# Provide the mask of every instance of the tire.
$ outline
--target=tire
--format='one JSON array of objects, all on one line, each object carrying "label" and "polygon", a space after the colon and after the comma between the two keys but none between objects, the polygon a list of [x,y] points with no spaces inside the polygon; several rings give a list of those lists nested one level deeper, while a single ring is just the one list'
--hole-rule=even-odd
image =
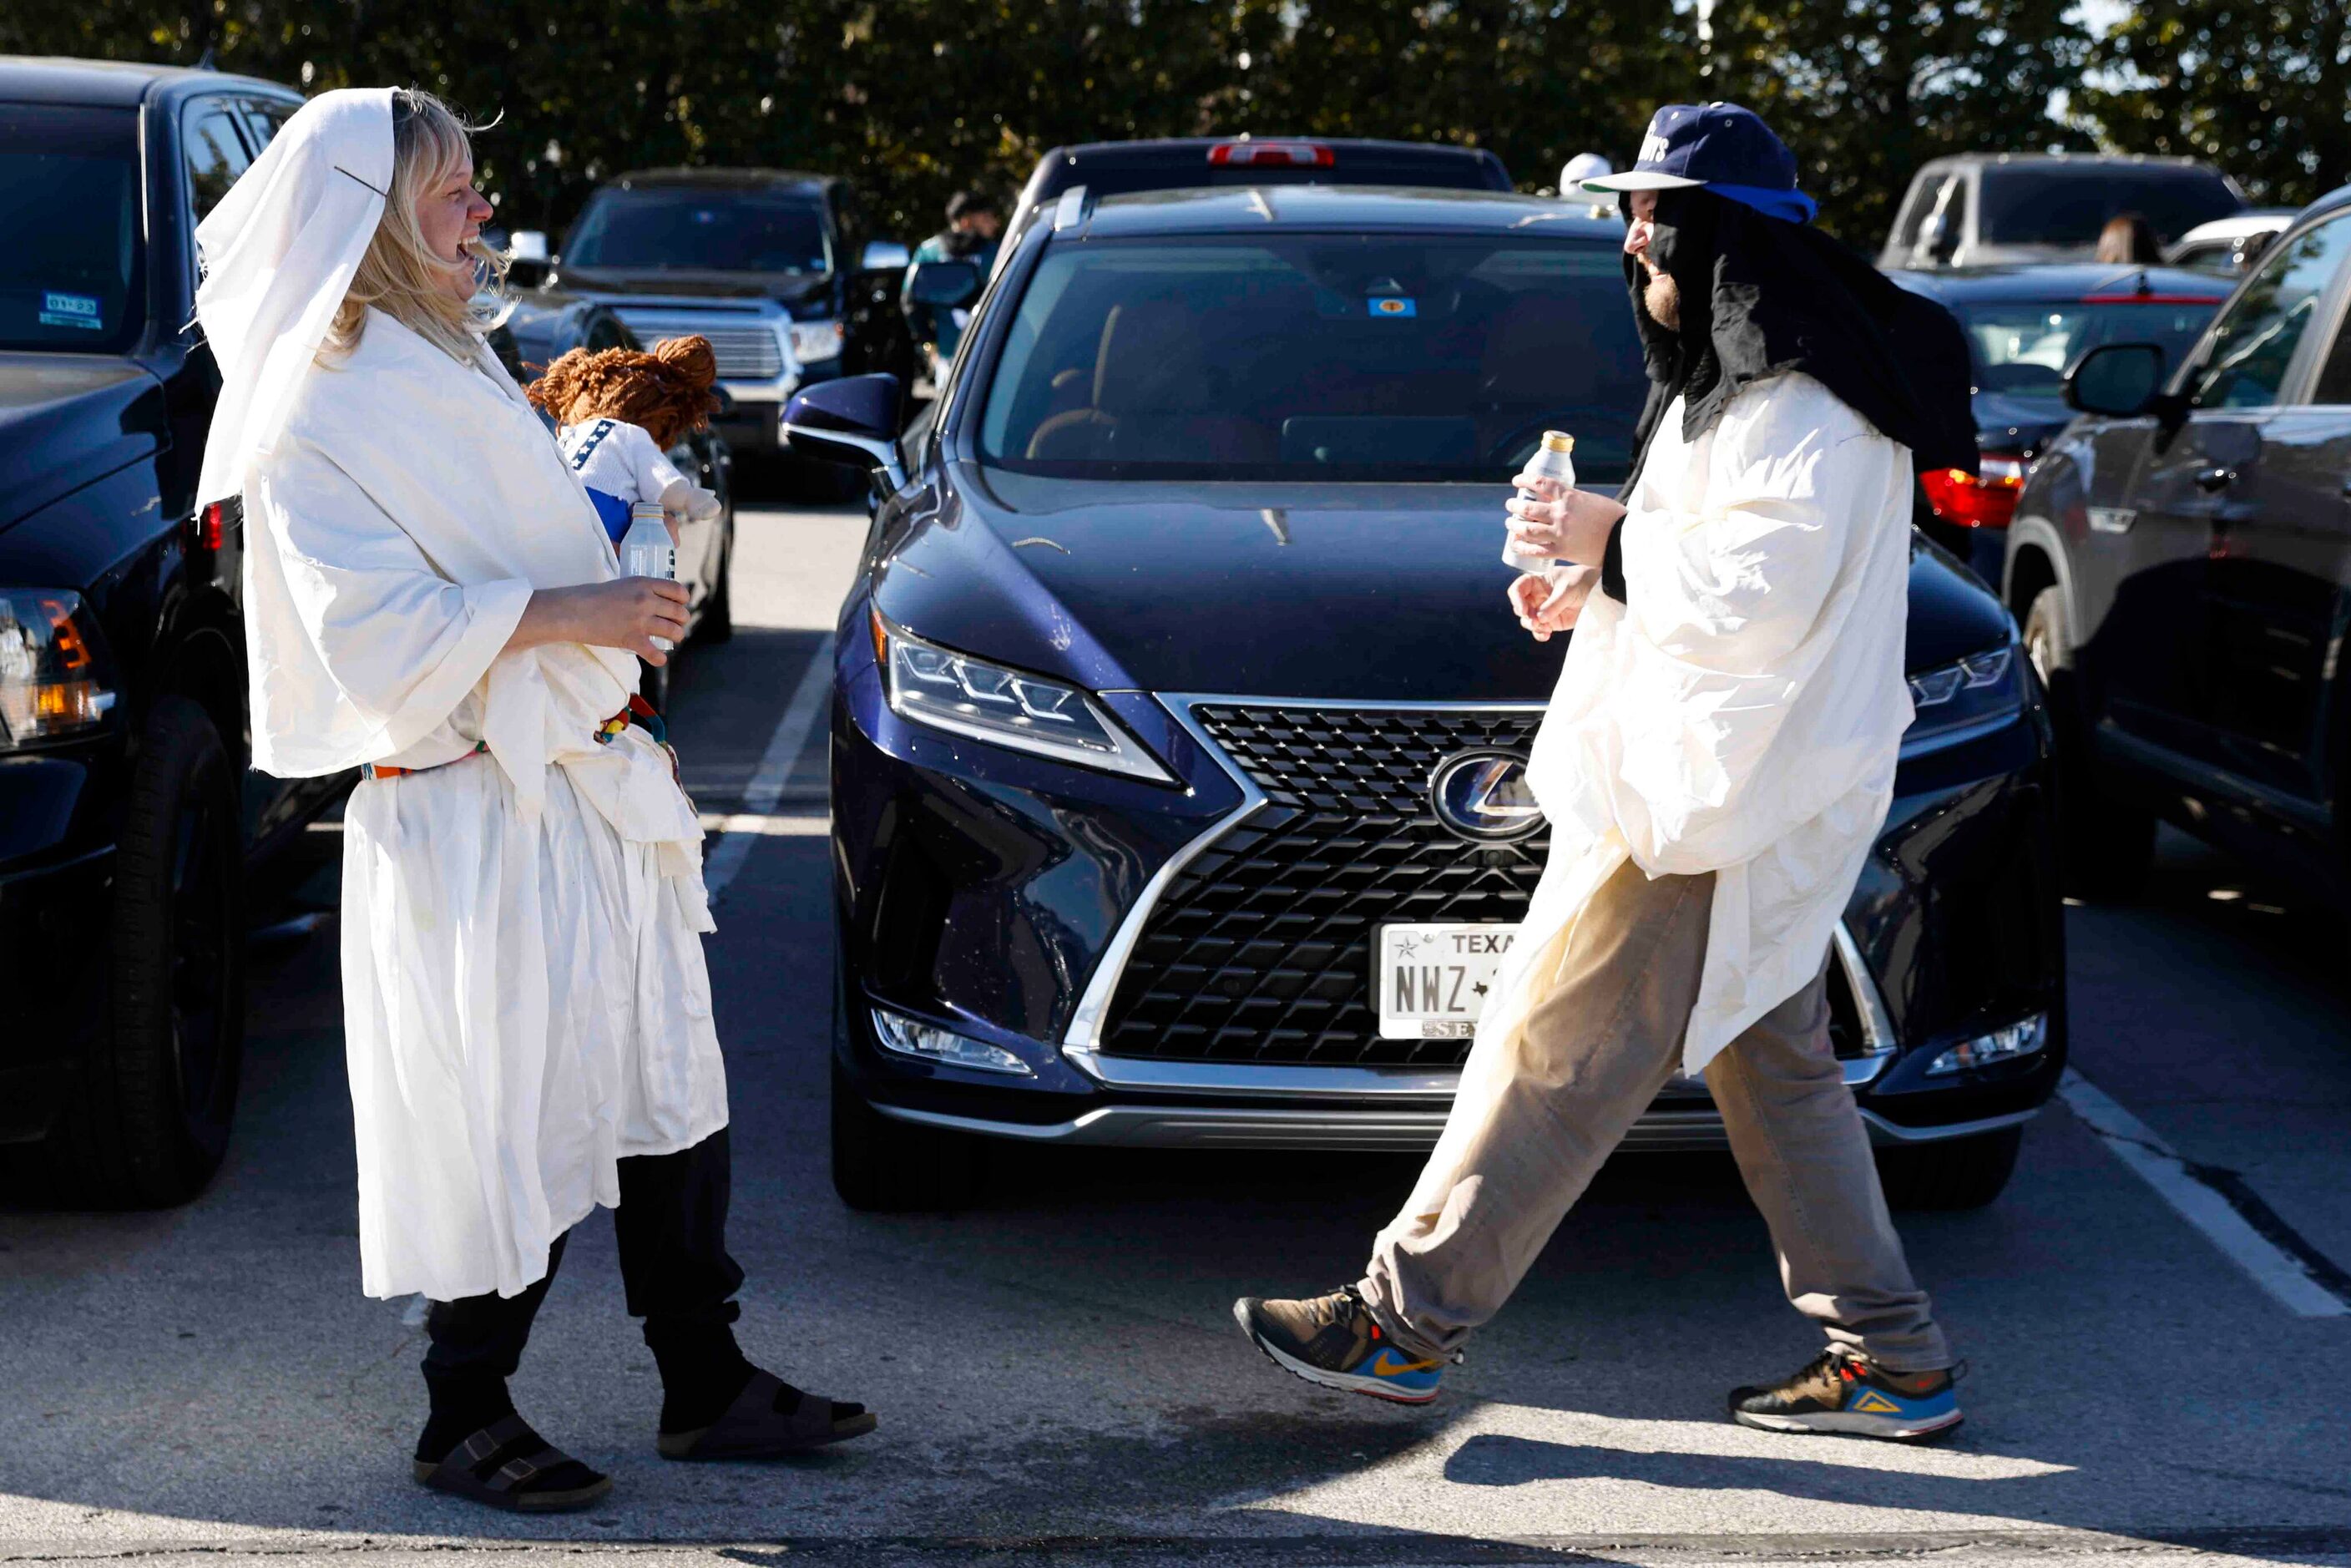
[{"label": "tire", "polygon": [[168,695],[157,702],[141,737],[119,842],[110,929],[108,1017],[62,1120],[38,1151],[53,1197],[65,1203],[99,1207],[163,1207],[185,1202],[204,1189],[224,1159],[234,1119],[242,1052],[245,993],[243,854],[235,771],[212,722],[197,703]]},{"label": "tire", "polygon": [[2156,823],[2152,812],[2102,796],[2090,777],[2087,735],[2073,664],[2063,591],[2053,586],[2040,591],[2029,608],[2022,633],[2023,645],[2046,691],[2056,741],[2055,791],[2061,872],[2066,895],[2092,902],[2127,900],[2144,891],[2152,860]]},{"label": "tire", "polygon": [[1890,1207],[1911,1210],[1959,1210],[1983,1207],[1998,1198],[2011,1179],[2022,1144],[2022,1125],[1944,1142],[1881,1149],[1876,1153],[1882,1186]]},{"label": "tire", "polygon": [[734,632],[731,607],[732,559],[735,546],[733,519],[730,512],[716,580],[705,601],[702,615],[691,641],[698,645],[716,645],[730,642]]},{"label": "tire", "polygon": [[[979,1197],[985,1181],[985,1148],[976,1137],[892,1119],[880,1113],[859,1093],[836,1057],[831,1066],[831,1174],[837,1195],[852,1209],[872,1213],[953,1212],[970,1207]],[[835,1031],[846,1027],[837,986],[835,999]]]}]

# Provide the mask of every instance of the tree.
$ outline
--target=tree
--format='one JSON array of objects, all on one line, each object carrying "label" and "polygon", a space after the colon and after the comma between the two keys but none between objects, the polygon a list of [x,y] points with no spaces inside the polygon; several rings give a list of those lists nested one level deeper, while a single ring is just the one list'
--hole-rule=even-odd
[{"label": "tree", "polygon": [[2154,0],[2137,5],[2094,46],[2089,57],[2091,76],[2071,99],[2074,115],[2105,142],[2126,151],[2199,157],[2234,175],[2256,201],[2299,206],[2351,178],[2351,5],[2345,0]]}]

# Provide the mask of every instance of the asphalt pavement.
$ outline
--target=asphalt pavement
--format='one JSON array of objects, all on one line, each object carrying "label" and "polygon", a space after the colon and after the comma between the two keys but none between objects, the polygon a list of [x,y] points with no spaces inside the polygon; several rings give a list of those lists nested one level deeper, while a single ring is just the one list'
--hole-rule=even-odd
[{"label": "asphalt pavement", "polygon": [[[1938,1448],[1767,1436],[1723,1420],[1724,1389],[1792,1370],[1818,1348],[1782,1299],[1763,1229],[1724,1158],[1649,1155],[1614,1161],[1432,1407],[1412,1411],[1316,1391],[1279,1374],[1238,1338],[1227,1313],[1238,1293],[1307,1293],[1351,1278],[1416,1171],[1412,1159],[1032,1150],[1007,1154],[980,1205],[955,1218],[856,1216],[836,1201],[825,1173],[829,935],[820,674],[810,676],[865,528],[854,507],[742,514],[732,643],[688,650],[673,685],[672,725],[724,879],[709,954],[730,1075],[737,1173],[731,1244],[748,1273],[741,1336],[754,1356],[791,1380],[878,1409],[878,1435],[796,1464],[685,1466],[654,1456],[658,1378],[622,1302],[607,1217],[580,1228],[515,1388],[520,1408],[550,1437],[618,1479],[594,1511],[537,1521],[490,1514],[415,1487],[405,1471],[422,1410],[420,1303],[360,1297],[332,917],[277,928],[258,944],[240,1128],[218,1182],[184,1209],[132,1215],[0,1210],[0,1562],[112,1557],[354,1563],[457,1552],[489,1563],[594,1552],[654,1563],[1485,1563],[1589,1559],[1646,1563],[1931,1555],[1942,1561],[2351,1562],[2351,1314],[2299,1312],[2147,1172],[2152,1149],[2315,1260],[2351,1264],[2351,935],[2214,854],[2167,835],[2154,890],[2137,904],[2069,911],[2076,1069],[2137,1133],[2099,1132],[2062,1103],[2032,1124],[2009,1194],[1980,1212],[1902,1217],[1911,1257],[1969,1365],[1963,1431]],[[321,825],[311,903],[331,905],[335,827]]]}]

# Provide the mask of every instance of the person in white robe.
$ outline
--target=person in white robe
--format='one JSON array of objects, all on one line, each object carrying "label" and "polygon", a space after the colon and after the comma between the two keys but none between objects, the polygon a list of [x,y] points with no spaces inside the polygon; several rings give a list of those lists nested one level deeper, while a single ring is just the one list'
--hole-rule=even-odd
[{"label": "person in white robe", "polygon": [[341,938],[347,1054],[356,1134],[361,1288],[372,1297],[426,1297],[428,1419],[411,1464],[422,1482],[506,1509],[538,1511],[592,1503],[611,1479],[549,1445],[516,1413],[506,1391],[570,1229],[598,1206],[614,1207],[629,1312],[640,1317],[664,1385],[656,1446],[670,1458],[770,1457],[873,1428],[869,1412],[797,1391],[747,1361],[733,1337],[742,1271],[726,1251],[728,1098],[700,938],[709,930],[696,814],[675,780],[671,754],[641,727],[618,725],[659,638],[683,634],[684,591],[674,582],[623,578],[592,504],[529,406],[485,346],[483,219],[465,126],[427,94],[351,89],[320,95],[296,114],[199,228],[198,318],[224,376],[201,476],[199,502],[242,497],[254,766],[284,777],[360,773],[345,811]]},{"label": "person in white robe", "polygon": [[1521,475],[1510,528],[1517,549],[1559,564],[1511,585],[1513,609],[1539,639],[1574,628],[1560,679],[1531,750],[1528,780],[1552,829],[1548,866],[1485,1008],[1446,1128],[1403,1210],[1377,1237],[1363,1280],[1319,1298],[1237,1301],[1239,1325],[1277,1364],[1322,1385],[1414,1404],[1436,1397],[1444,1367],[1502,1305],[1605,1156],[1676,1074],[1703,1075],[1749,1187],[1769,1222],[1790,1301],[1823,1331],[1828,1349],[1790,1379],[1732,1391],[1729,1414],[1748,1426],[1920,1439],[1959,1423],[1950,1352],[1892,1228],[1864,1127],[1828,1040],[1825,972],[1834,930],[1886,818],[1910,704],[1904,673],[1914,470],[1974,459],[1962,347],[1948,314],[1900,292],[1810,229],[1792,154],[1749,110],[1718,104],[1661,110],[1633,171],[1587,181],[1586,190],[1626,193],[1626,274],[1653,382],[1635,478],[1617,501]]}]

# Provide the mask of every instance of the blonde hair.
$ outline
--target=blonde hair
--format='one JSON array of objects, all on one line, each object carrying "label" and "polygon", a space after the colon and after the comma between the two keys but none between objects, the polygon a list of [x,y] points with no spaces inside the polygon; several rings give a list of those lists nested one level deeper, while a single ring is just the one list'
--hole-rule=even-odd
[{"label": "blonde hair", "polygon": [[415,215],[419,194],[434,190],[468,153],[474,127],[434,96],[413,88],[393,91],[394,164],[382,217],[327,335],[323,354],[345,357],[359,344],[370,307],[382,310],[460,361],[473,360],[479,338],[502,321],[511,307],[495,295],[503,283],[510,257],[476,239],[464,252],[487,270],[486,287],[461,301],[445,287],[449,265],[432,253]]}]

